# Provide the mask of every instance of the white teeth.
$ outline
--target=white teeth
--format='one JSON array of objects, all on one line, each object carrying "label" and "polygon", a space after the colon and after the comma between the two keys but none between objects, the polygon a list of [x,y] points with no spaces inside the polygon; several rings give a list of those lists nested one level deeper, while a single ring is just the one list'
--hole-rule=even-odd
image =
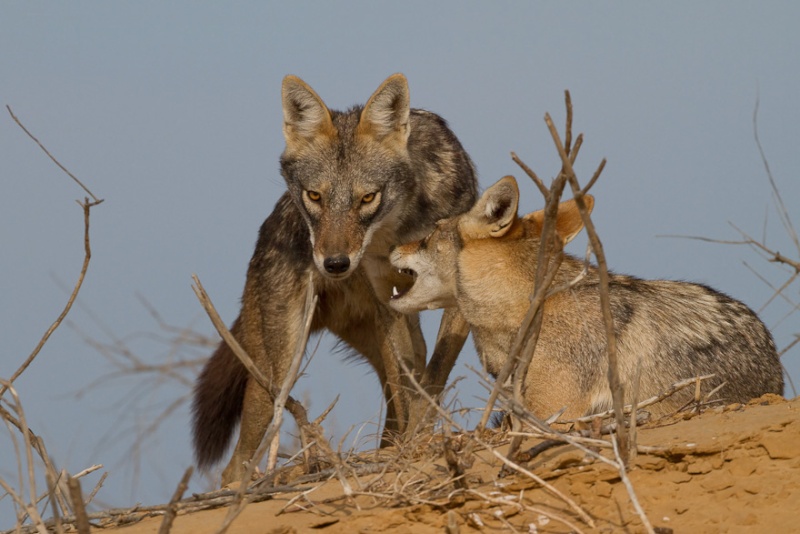
[{"label": "white teeth", "polygon": [[392,289],[392,296],[395,297],[399,295],[399,292],[396,287],[397,286],[393,286]]}]

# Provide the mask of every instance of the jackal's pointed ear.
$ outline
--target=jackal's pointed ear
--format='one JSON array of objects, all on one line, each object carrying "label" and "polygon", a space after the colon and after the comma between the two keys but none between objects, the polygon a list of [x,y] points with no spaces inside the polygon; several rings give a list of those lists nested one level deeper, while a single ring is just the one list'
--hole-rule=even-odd
[{"label": "jackal's pointed ear", "polygon": [[517,183],[513,176],[506,176],[485,191],[465,219],[463,229],[465,233],[475,236],[487,234],[492,237],[500,237],[506,234],[516,219],[519,199],[519,191]]},{"label": "jackal's pointed ear", "polygon": [[331,137],[337,134],[332,122],[330,112],[322,100],[311,87],[296,76],[289,75],[284,78],[282,86],[282,100],[284,121],[283,130],[288,149],[299,148],[321,137]]},{"label": "jackal's pointed ear", "polygon": [[[559,204],[556,222],[556,231],[563,244],[569,243],[583,229],[584,225],[577,205],[574,199],[570,199]],[[543,226],[545,213],[544,209],[527,214],[523,218],[524,220],[534,224],[537,232],[541,233]],[[583,198],[588,213],[592,212],[594,205],[594,197],[591,195],[584,195]]]},{"label": "jackal's pointed ear", "polygon": [[363,135],[369,135],[380,141],[390,141],[395,143],[399,146],[405,146],[410,132],[409,122],[410,108],[410,100],[407,80],[403,74],[398,73],[391,76],[383,82],[370,98],[362,111],[358,127],[358,132]]}]

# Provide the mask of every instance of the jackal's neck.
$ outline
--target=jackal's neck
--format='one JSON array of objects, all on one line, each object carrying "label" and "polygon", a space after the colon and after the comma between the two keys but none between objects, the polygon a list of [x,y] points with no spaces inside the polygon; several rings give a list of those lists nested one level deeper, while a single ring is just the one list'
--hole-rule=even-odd
[{"label": "jackal's neck", "polygon": [[[501,246],[491,246],[488,240],[486,251],[480,243],[466,248],[460,253],[457,277],[457,300],[466,320],[473,328],[496,333],[504,332],[503,336],[518,329],[530,305],[530,299],[534,291],[539,247],[539,240],[523,238]],[[584,262],[581,258],[565,253],[562,262],[551,287],[597,285],[598,274],[595,266]]]}]

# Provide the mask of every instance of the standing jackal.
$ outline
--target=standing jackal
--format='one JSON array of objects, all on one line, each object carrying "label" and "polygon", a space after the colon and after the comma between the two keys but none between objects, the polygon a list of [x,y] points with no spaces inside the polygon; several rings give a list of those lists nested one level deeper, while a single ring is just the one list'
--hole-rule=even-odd
[{"label": "standing jackal", "polygon": [[[287,75],[281,86],[286,147],[281,158],[281,171],[288,188],[262,226],[247,275],[240,314],[231,331],[265,376],[279,386],[285,377],[299,337],[307,286],[310,282],[319,299],[311,330],[328,329],[369,362],[378,375],[388,405],[384,434],[403,433],[414,418],[399,358],[434,393],[443,387],[469,329],[455,309],[446,312],[431,362],[426,370],[426,348],[416,315],[405,316],[387,307],[392,288],[401,278],[387,261],[392,246],[429,234],[436,221],[467,211],[478,197],[475,173],[471,160],[441,117],[426,111],[409,108],[408,82],[401,73],[389,77],[364,105],[342,112],[329,110],[317,94],[299,78]],[[273,400],[253,379],[223,341],[198,377],[193,399],[193,437],[197,463],[204,468],[220,460],[241,417],[241,430],[235,451],[223,474],[223,485],[240,478],[273,416]]]},{"label": "standing jackal", "polygon": [[[714,373],[715,377],[702,383],[706,392],[724,383],[717,396],[731,402],[743,402],[766,393],[783,394],[782,368],[769,330],[746,305],[706,286],[685,282],[643,279],[613,273],[608,291],[616,334],[619,372],[627,394],[631,390],[638,362],[641,358],[640,399],[655,396],[679,380]],[[391,255],[392,265],[415,278],[410,290],[396,291],[390,306],[403,313],[457,305],[471,328],[478,353],[487,371],[496,376],[509,356],[513,342],[529,308],[544,217],[543,210],[517,217],[519,191],[515,178],[507,176],[488,189],[469,212],[438,223],[436,229],[424,239],[398,247]],[[566,406],[564,417],[570,419],[609,409],[613,401],[606,376],[607,363],[605,327],[601,312],[597,269],[590,265],[581,278],[585,263],[566,254],[553,286],[572,282],[571,288],[546,298],[540,335],[525,382],[524,403],[536,415],[545,419]],[[563,245],[584,227],[577,207],[572,200],[560,203],[555,229]],[[683,392],[649,408],[656,415],[680,408],[692,393]],[[586,195],[587,208],[591,210],[595,200]]]}]

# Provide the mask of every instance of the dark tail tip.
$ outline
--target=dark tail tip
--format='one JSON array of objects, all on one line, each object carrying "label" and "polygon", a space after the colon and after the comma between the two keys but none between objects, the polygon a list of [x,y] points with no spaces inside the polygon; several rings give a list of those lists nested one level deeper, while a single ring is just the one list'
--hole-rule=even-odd
[{"label": "dark tail tip", "polygon": [[247,371],[223,340],[208,361],[198,378],[194,390],[192,408],[193,418],[193,443],[196,462],[201,469],[208,469],[220,460],[228,447],[235,429],[240,419],[247,380]]}]

